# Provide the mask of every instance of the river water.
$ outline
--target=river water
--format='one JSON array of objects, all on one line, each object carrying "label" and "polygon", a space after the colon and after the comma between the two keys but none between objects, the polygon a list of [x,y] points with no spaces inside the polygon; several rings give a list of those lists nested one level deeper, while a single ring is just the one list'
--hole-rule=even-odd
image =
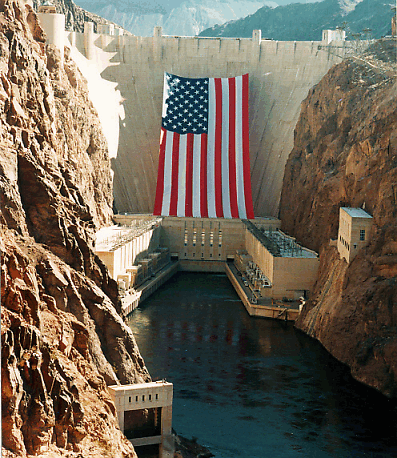
[{"label": "river water", "polygon": [[376,458],[397,457],[397,415],[396,404],[351,379],[348,369],[330,357],[319,344],[285,323],[249,317],[226,276],[218,274],[179,273],[129,316],[129,322],[153,380],[166,379],[174,384],[173,426],[177,433],[188,438],[197,437],[199,443],[210,448],[217,458],[305,457],[310,458],[349,457],[367,457]]}]

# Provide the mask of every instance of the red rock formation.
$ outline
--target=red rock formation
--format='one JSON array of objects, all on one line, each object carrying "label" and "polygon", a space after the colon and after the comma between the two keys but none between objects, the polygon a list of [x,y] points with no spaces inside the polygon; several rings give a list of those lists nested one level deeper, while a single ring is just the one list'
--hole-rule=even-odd
[{"label": "red rock formation", "polygon": [[[331,69],[318,85],[312,89],[302,106],[301,115],[295,131],[295,145],[286,166],[280,208],[283,230],[295,236],[305,245],[320,252],[320,272],[314,293],[304,309],[297,326],[321,342],[336,358],[350,366],[354,377],[392,397],[397,396],[397,152],[397,116],[396,41],[382,41],[366,56],[344,62]],[[362,207],[374,217],[370,244],[348,265],[328,241],[337,237],[340,206]]]},{"label": "red rock formation", "polygon": [[86,82],[66,54],[64,65],[60,64],[58,50],[45,45],[45,36],[33,11],[18,0],[0,0],[0,227],[1,231],[2,393],[3,456],[25,456],[30,453],[44,456],[125,457],[136,456],[131,445],[118,429],[114,408],[105,384],[142,382],[150,379],[130,329],[121,319],[116,283],[110,279],[104,266],[92,250],[94,231],[111,221],[112,185],[107,148],[96,113],[87,95]]}]

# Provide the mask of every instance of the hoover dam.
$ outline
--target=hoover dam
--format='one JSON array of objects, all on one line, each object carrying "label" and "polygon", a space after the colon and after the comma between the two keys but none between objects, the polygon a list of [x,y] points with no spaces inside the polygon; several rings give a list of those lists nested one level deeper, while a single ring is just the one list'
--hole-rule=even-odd
[{"label": "hoover dam", "polygon": [[249,88],[250,148],[251,176],[254,210],[256,216],[277,216],[285,164],[293,145],[294,130],[302,103],[311,87],[315,86],[332,66],[342,60],[328,45],[328,41],[308,42],[285,42],[261,39],[260,31],[254,30],[252,38],[214,38],[163,36],[161,27],[155,28],[153,37],[142,37],[116,34],[113,30],[94,34],[92,23],[86,23],[84,33],[66,32],[66,44],[71,47],[71,54],[90,83],[93,73],[98,72],[97,77],[109,90],[100,90],[93,102],[97,109],[105,131],[109,133],[109,146],[114,174],[114,197],[115,211],[122,213],[152,213],[156,187],[163,94],[164,71],[187,77],[229,77],[249,73],[250,81]]}]

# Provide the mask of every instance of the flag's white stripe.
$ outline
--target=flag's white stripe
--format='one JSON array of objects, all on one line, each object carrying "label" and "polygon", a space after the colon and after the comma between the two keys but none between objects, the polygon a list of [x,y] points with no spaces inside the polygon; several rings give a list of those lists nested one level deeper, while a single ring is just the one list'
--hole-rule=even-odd
[{"label": "flag's white stripe", "polygon": [[193,209],[192,213],[194,217],[201,217],[201,209],[200,205],[201,201],[201,192],[200,194],[201,186],[200,178],[201,166],[201,135],[194,135],[193,158],[193,178],[192,189]]},{"label": "flag's white stripe", "polygon": [[173,133],[166,131],[165,133],[166,137],[164,140],[166,143],[165,151],[164,174],[164,190],[163,197],[162,210],[161,215],[168,216],[170,212],[171,188],[172,166],[172,157]]},{"label": "flag's white stripe", "polygon": [[242,76],[236,77],[236,147],[236,177],[237,199],[239,215],[239,218],[244,219],[247,217],[246,212],[244,188],[244,167],[243,163],[242,130]]},{"label": "flag's white stripe", "polygon": [[231,218],[230,194],[229,173],[229,83],[228,78],[221,78],[222,86],[222,157],[222,197],[223,213],[225,218]]},{"label": "flag's white stripe", "polygon": [[180,135],[179,152],[178,175],[178,191],[177,212],[177,216],[181,217],[185,216],[186,187],[186,162],[187,150],[186,152],[187,144],[187,135]]},{"label": "flag's white stripe", "polygon": [[215,86],[214,79],[210,78],[209,81],[209,101],[208,124],[208,134],[207,157],[207,181],[208,203],[208,217],[216,217],[215,194],[215,135],[216,115],[215,111],[216,105]]},{"label": "flag's white stripe", "polygon": [[163,96],[162,115],[163,119],[166,116],[168,105],[166,102],[168,95],[169,90],[169,86],[168,81],[166,77],[167,75],[166,71],[164,74],[164,79]]}]

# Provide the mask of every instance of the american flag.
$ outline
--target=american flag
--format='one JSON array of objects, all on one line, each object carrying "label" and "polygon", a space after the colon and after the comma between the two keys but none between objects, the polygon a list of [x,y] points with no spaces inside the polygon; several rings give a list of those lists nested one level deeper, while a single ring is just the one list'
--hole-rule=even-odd
[{"label": "american flag", "polygon": [[165,73],[158,176],[154,209],[154,215],[189,217],[242,218],[254,219],[250,177],[248,107],[248,74],[231,78],[187,78]]}]

